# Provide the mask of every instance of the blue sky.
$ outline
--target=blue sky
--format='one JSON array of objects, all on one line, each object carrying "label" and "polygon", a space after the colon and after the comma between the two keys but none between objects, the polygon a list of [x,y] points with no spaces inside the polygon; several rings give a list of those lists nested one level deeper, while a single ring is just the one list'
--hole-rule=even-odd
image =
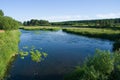
[{"label": "blue sky", "polygon": [[56,21],[76,20],[94,19],[112,18],[120,18],[120,0],[0,0],[0,9],[2,9],[4,11],[5,15],[10,16],[16,19],[16,20],[23,21],[33,19],[45,19],[51,21],[51,22]]}]

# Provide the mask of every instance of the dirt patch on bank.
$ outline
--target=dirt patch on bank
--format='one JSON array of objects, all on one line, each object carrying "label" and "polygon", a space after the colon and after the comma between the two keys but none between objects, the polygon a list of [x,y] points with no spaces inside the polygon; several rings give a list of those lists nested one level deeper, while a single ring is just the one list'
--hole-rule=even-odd
[{"label": "dirt patch on bank", "polygon": [[0,33],[6,32],[4,30],[0,30]]}]

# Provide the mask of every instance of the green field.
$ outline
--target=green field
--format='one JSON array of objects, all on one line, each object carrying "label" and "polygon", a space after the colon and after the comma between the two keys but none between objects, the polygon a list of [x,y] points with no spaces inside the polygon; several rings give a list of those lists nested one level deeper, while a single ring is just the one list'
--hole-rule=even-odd
[{"label": "green field", "polygon": [[0,33],[0,80],[4,77],[8,67],[7,67],[9,64],[13,56],[15,56],[18,52],[18,45],[20,32],[17,30],[13,30],[11,31],[6,31],[2,33]]}]

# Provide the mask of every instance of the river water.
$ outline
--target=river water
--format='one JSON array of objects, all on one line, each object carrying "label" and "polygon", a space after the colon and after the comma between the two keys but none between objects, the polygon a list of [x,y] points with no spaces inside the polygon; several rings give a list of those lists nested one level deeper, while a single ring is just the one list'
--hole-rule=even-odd
[{"label": "river water", "polygon": [[[113,42],[112,41],[99,39],[94,38],[90,38],[67,33],[62,31],[63,30],[55,31],[46,31],[36,30],[32,31],[20,30],[21,32],[19,47],[19,49],[23,49],[23,47],[28,46],[28,47],[34,46],[35,48],[36,49],[43,52],[46,52],[48,55],[44,60],[40,62],[36,62],[32,61],[29,55],[23,59],[18,55],[14,61],[13,62],[8,73],[8,75],[7,80],[63,80],[64,75],[72,71],[75,67],[76,66],[81,65],[85,59],[88,55],[91,56],[95,53],[96,49],[112,51],[113,46]],[[29,52],[29,48],[27,49]]]}]

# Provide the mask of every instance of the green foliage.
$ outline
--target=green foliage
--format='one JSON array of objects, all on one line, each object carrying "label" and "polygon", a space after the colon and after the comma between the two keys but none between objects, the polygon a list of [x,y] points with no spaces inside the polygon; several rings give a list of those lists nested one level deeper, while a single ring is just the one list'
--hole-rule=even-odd
[{"label": "green foliage", "polygon": [[[22,59],[25,59],[23,58],[29,55],[31,56],[31,60],[35,62],[41,62],[41,61],[45,59],[43,58],[46,58],[48,54],[44,52],[40,52],[38,49],[37,51],[34,47],[28,51],[21,51],[23,50],[19,51],[19,53]],[[25,45],[24,49],[28,49],[27,45],[26,47]]]},{"label": "green foliage", "polygon": [[120,40],[118,40],[114,42],[113,47],[113,51],[120,51]]},{"label": "green foliage", "polygon": [[119,40],[120,38],[120,30],[112,29],[108,29],[104,28],[106,29],[92,28],[64,28],[63,31],[70,33],[72,33],[85,36],[92,37],[105,39],[114,40]]},{"label": "green foliage", "polygon": [[[111,55],[109,52],[106,52],[106,51],[99,51],[99,50],[96,51],[96,54],[94,55],[94,57],[89,57],[88,60],[86,60],[86,64],[87,64],[87,66],[91,66],[91,65],[94,66],[95,70],[98,70],[99,72],[103,74],[108,74],[111,73],[111,71],[113,70],[113,62],[114,61],[113,58],[110,57]],[[102,67],[100,67],[101,65],[100,63],[102,63]],[[99,67],[99,68],[98,68]]]},{"label": "green foliage", "polygon": [[26,27],[22,27],[22,29],[27,30],[45,30],[56,31],[62,29],[60,27],[56,27],[48,26],[24,26]]},{"label": "green foliage", "polygon": [[0,29],[7,30],[15,30],[19,28],[19,25],[21,25],[21,22],[17,21],[10,17],[6,16],[4,16],[4,14],[2,10],[0,10]]},{"label": "green foliage", "polygon": [[2,79],[5,75],[6,70],[7,72],[7,68],[9,64],[9,63],[11,60],[12,56],[16,56],[14,55],[18,53],[18,45],[20,32],[17,30],[13,30],[15,31],[7,31],[3,33],[0,33],[0,80],[2,80]]},{"label": "green foliage", "polygon": [[13,30],[18,29],[19,25],[18,22],[10,17],[4,16],[0,16],[0,29],[9,30]]},{"label": "green foliage", "polygon": [[42,58],[42,54],[37,50],[34,51],[33,49],[30,53],[31,55],[31,59],[36,62],[41,62]]},{"label": "green foliage", "polygon": [[49,21],[43,20],[31,19],[30,21],[26,21],[22,24],[25,26],[49,26],[50,25]]},{"label": "green foliage", "polygon": [[118,25],[120,22],[120,18],[115,18],[117,19],[107,19],[93,20],[85,20],[75,21],[71,21],[57,22],[52,22],[51,25],[58,26],[66,26],[79,27],[88,27],[101,28],[108,27],[106,28],[112,27],[116,27],[114,26],[118,27],[120,25]]},{"label": "green foliage", "polygon": [[4,16],[4,14],[2,10],[0,10],[0,16]]},{"label": "green foliage", "polygon": [[65,80],[120,80],[120,76],[119,78],[120,74],[120,54],[119,52],[111,53],[107,51],[103,51],[97,50],[95,55],[92,57],[88,57],[84,63],[83,66],[78,66],[73,73],[72,73],[65,77]]},{"label": "green foliage", "polygon": [[28,56],[28,52],[19,51],[19,53],[22,59],[24,59],[25,56]]}]

